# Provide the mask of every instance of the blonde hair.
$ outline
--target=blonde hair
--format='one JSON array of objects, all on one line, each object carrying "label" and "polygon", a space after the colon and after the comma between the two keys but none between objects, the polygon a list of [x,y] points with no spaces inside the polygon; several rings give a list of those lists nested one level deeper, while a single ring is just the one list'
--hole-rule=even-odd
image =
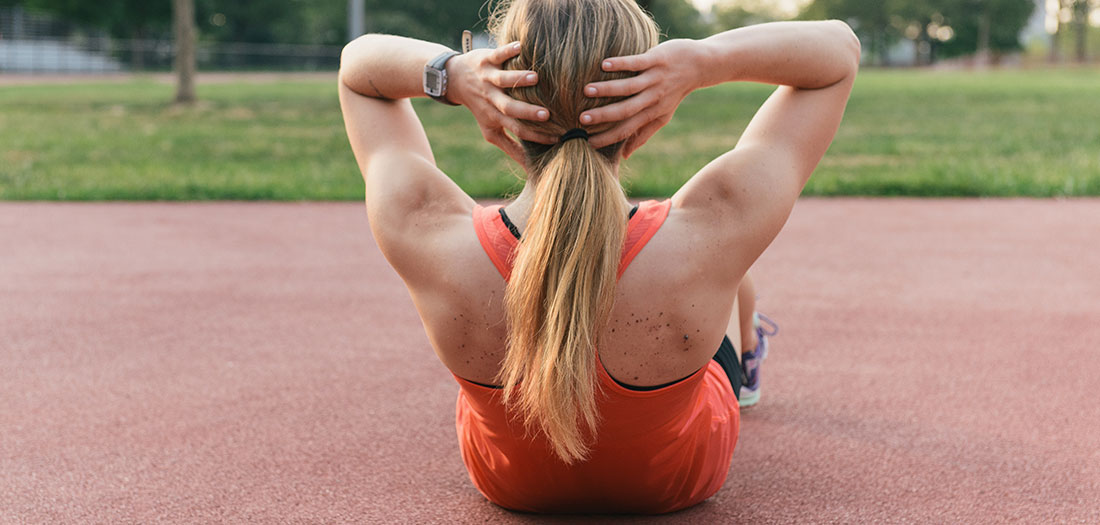
[{"label": "blonde hair", "polygon": [[[504,404],[522,414],[528,429],[533,425],[544,433],[557,456],[567,463],[585,459],[590,451],[589,437],[594,436],[599,418],[596,403],[596,340],[599,329],[607,323],[611,311],[626,221],[625,196],[613,169],[622,143],[595,150],[587,140],[571,140],[550,146],[525,142],[529,173],[535,186],[535,203],[519,246],[505,296],[505,309],[509,326],[508,348],[498,380],[504,385]],[[521,42],[521,54],[505,64],[506,69],[531,69],[540,75],[536,86],[510,90],[514,98],[548,108],[550,121],[527,123],[534,128],[555,136],[577,126],[581,112],[615,100],[586,97],[582,91],[588,82],[626,77],[626,73],[604,73],[599,65],[607,57],[640,54],[658,43],[656,23],[632,0],[506,0],[498,4],[489,26],[498,43]]]}]

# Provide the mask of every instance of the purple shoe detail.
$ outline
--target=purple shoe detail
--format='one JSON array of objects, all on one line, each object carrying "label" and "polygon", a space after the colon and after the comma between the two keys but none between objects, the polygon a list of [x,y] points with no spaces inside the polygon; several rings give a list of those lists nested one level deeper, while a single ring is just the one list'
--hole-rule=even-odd
[{"label": "purple shoe detail", "polygon": [[776,335],[778,331],[778,325],[768,317],[758,313],[753,315],[758,344],[752,351],[742,353],[742,384],[740,392],[739,405],[743,407],[751,406],[759,402],[760,394],[760,368],[767,355],[769,346],[768,337]]}]

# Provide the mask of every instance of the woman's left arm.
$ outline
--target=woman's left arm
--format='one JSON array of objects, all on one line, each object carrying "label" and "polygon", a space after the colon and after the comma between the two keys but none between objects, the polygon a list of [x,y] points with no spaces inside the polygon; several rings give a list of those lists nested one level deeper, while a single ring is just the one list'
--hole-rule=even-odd
[{"label": "woman's left arm", "polygon": [[[407,152],[435,164],[421,125],[405,99],[423,96],[423,70],[427,62],[450,49],[439,44],[391,35],[365,35],[348,44],[341,55],[340,82],[341,101],[350,141],[366,177],[373,155],[383,152]],[[481,49],[453,57],[446,64],[449,85],[445,99],[467,107],[476,118],[486,140],[498,146],[518,162],[524,163],[522,148],[504,132],[508,130],[521,139],[550,143],[554,138],[533,132],[521,124],[520,120],[545,120],[549,116],[544,108],[517,101],[505,93],[506,88],[533,85],[538,81],[533,71],[501,71],[500,64],[519,53],[519,45],[511,44],[493,50]]]},{"label": "woman's left arm", "polygon": [[[424,238],[447,230],[442,223],[473,208],[474,201],[437,167],[423,127],[408,98],[423,96],[423,71],[426,63],[448,49],[442,45],[390,35],[365,35],[348,44],[342,53],[339,77],[339,95],[348,137],[365,182],[366,205],[375,239],[392,264],[407,278],[403,269],[415,267],[423,254],[416,252],[424,246],[436,244]],[[516,101],[505,93],[504,87],[533,85],[537,79],[528,79],[526,71],[502,71],[499,65],[518,53],[518,46],[504,46],[495,50],[481,49],[453,57],[446,64],[449,79],[448,100],[466,106],[475,116],[485,138],[522,163],[522,148],[504,132],[506,128],[524,139],[546,142],[546,137],[531,133],[518,123],[520,119],[537,120],[548,116],[538,114],[541,108]]]}]

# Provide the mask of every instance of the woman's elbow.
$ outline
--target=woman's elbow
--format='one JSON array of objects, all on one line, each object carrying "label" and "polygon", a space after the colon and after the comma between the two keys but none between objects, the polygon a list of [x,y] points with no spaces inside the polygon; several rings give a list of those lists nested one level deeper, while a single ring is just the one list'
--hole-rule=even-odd
[{"label": "woman's elbow", "polygon": [[372,34],[364,34],[347,43],[343,48],[340,57],[340,72],[351,69],[365,58],[369,49],[376,44],[375,42],[380,35]]},{"label": "woman's elbow", "polygon": [[858,37],[846,22],[839,20],[830,20],[837,32],[837,37],[839,41],[843,42],[843,48],[847,63],[850,64],[852,74],[857,71],[861,60],[862,46]]},{"label": "woman's elbow", "polygon": [[370,34],[366,34],[358,37],[345,45],[341,51],[338,77],[341,82],[350,87],[355,85],[354,80],[363,67],[374,36]]}]

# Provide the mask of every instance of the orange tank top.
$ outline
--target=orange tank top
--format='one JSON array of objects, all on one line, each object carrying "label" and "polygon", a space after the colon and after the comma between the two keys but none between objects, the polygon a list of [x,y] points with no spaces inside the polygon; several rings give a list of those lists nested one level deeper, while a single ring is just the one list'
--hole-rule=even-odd
[{"label": "orange tank top", "polygon": [[[689,507],[713,495],[726,480],[739,429],[739,408],[731,386],[719,363],[712,361],[687,378],[659,389],[642,391],[629,389],[616,382],[600,363],[597,352],[599,395],[597,404],[601,419],[588,460],[570,465],[563,463],[553,452],[544,435],[526,431],[521,420],[504,410],[499,389],[485,386],[455,376],[460,386],[456,409],[456,426],[462,458],[474,485],[487,499],[505,508],[531,512],[566,513],[665,513]],[[502,220],[498,206],[474,207],[474,222],[477,235],[488,256],[505,279],[510,276],[513,253],[519,243]],[[643,201],[629,222],[620,263],[619,277],[663,223],[671,206],[668,201]]]}]

